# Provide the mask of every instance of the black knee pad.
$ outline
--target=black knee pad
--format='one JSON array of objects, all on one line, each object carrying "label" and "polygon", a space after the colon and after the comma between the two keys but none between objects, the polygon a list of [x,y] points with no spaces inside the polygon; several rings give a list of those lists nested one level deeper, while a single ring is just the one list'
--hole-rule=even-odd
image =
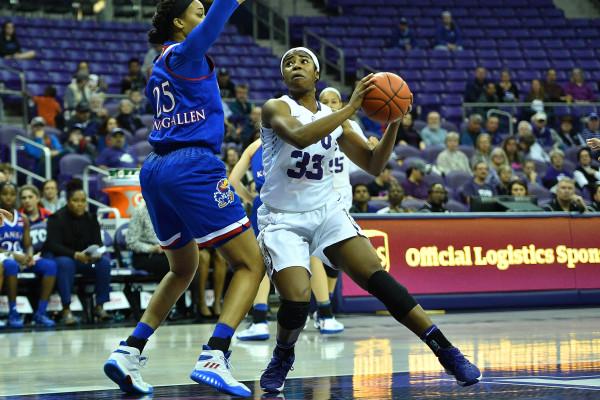
[{"label": "black knee pad", "polygon": [[324,270],[325,268],[326,275],[330,278],[338,278],[339,274],[339,270],[333,268],[326,265],[325,266]]},{"label": "black knee pad", "polygon": [[400,284],[383,269],[372,274],[368,281],[368,291],[381,301],[395,318],[399,320],[408,314],[418,304],[413,297],[404,286]]},{"label": "black knee pad", "polygon": [[305,325],[309,310],[310,302],[298,302],[281,299],[281,304],[277,316],[278,323],[284,328],[290,330],[297,329]]}]

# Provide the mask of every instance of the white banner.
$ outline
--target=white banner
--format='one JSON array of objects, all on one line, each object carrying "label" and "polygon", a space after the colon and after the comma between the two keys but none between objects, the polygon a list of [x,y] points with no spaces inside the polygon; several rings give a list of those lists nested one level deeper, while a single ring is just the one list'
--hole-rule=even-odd
[{"label": "white banner", "polygon": [[[31,305],[26,296],[17,296],[16,300],[17,304],[17,311],[21,314],[32,314],[33,310]],[[8,300],[7,296],[0,296],[0,313],[4,314],[8,314],[9,309],[8,304]]]},{"label": "white banner", "polygon": [[110,301],[103,304],[104,310],[108,311],[124,309],[129,309],[130,305],[125,295],[122,291],[111,291],[110,294]]},{"label": "white banner", "polygon": [[[62,305],[59,294],[52,294],[49,299],[49,303],[48,306],[47,311],[52,312],[58,312],[62,311]],[[82,303],[76,294],[72,294],[71,299],[70,310],[75,312],[79,312],[83,311]]]}]

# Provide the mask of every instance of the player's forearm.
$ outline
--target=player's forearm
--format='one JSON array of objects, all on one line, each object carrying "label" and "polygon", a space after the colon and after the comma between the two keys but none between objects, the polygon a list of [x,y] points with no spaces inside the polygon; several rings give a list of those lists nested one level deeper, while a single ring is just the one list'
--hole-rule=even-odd
[{"label": "player's forearm", "polygon": [[369,172],[373,175],[379,175],[387,164],[389,160],[394,147],[400,122],[398,121],[389,124],[381,140],[373,150],[369,164]]},{"label": "player's forearm", "polygon": [[355,109],[350,106],[345,106],[340,110],[306,125],[300,126],[294,129],[290,134],[289,143],[300,149],[307,147],[317,142],[326,137],[348,119],[355,113]]}]

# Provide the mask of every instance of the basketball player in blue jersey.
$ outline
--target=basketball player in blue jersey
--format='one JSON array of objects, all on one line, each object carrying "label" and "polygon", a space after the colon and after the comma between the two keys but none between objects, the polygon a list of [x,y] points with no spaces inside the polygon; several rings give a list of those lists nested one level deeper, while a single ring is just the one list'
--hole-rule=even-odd
[{"label": "basketball player in blue jersey", "polygon": [[333,173],[327,166],[335,157],[336,142],[348,158],[364,170],[377,176],[386,164],[394,146],[399,120],[390,123],[381,141],[372,149],[353,130],[348,120],[361,106],[364,95],[371,87],[371,75],[360,81],[347,105],[335,112],[315,99],[316,83],[319,78],[319,63],[313,52],[305,48],[295,48],[286,52],[281,59],[281,72],[289,94],[266,102],[263,108],[261,134],[265,180],[261,193],[263,204],[258,211],[259,241],[268,271],[281,297],[281,304],[278,314],[277,344],[270,362],[260,379],[261,388],[268,392],[279,392],[283,390],[286,377],[295,362],[294,347],[308,314],[310,286],[310,255],[316,255],[326,264],[341,269],[362,288],[370,293],[384,304],[393,317],[421,338],[433,351],[444,368],[455,377],[458,384],[465,386],[477,383],[481,377],[479,369],[468,361],[447,339],[403,286],[382,268],[375,250],[356,223],[343,207],[340,194],[333,190]]},{"label": "basketball player in blue jersey", "polygon": [[55,326],[55,322],[47,316],[46,311],[49,298],[55,284],[57,269],[57,265],[54,260],[34,256],[32,244],[29,232],[29,222],[23,215],[16,210],[17,189],[13,183],[3,183],[0,187],[0,208],[14,210],[14,214],[7,216],[3,213],[3,224],[0,228],[0,262],[3,268],[6,283],[9,306],[8,326],[12,328],[23,328],[23,320],[17,311],[16,300],[18,289],[18,272],[32,272],[41,277],[41,288],[37,311],[33,317],[33,322],[37,325],[50,328]]},{"label": "basketball player in blue jersey", "polygon": [[224,116],[213,62],[205,54],[223,29],[227,20],[243,0],[215,0],[206,16],[203,5],[197,0],[160,0],[152,22],[153,28],[149,34],[149,42],[164,44],[162,53],[155,62],[145,92],[155,109],[153,129],[148,138],[154,150],[146,159],[140,173],[142,192],[157,236],[169,260],[170,272],[162,279],[136,329],[111,355],[104,366],[105,374],[127,393],[152,393],[152,386],[142,380],[140,365],[146,360],[141,354],[146,342],[193,279],[198,263],[198,247],[217,247],[235,271],[224,300],[223,310],[211,338],[203,348],[190,378],[231,395],[248,396],[252,393],[246,386],[234,379],[230,371],[229,346],[235,329],[249,310],[265,270],[256,239],[241,203],[226,177],[225,166],[218,157],[224,134]]}]

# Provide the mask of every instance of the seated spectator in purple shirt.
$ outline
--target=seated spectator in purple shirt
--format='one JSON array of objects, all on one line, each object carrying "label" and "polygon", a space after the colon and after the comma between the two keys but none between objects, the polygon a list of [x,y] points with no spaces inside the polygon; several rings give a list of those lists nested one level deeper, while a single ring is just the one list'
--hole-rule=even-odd
[{"label": "seated spectator in purple shirt", "polygon": [[110,146],[105,148],[99,155],[96,160],[96,164],[103,168],[136,168],[137,166],[136,157],[126,150],[125,132],[120,128],[114,128],[109,136]]},{"label": "seated spectator in purple shirt", "polygon": [[469,204],[472,197],[493,197],[496,193],[495,188],[486,182],[489,172],[489,166],[484,162],[482,161],[475,164],[473,170],[474,175],[473,180],[463,185],[460,191],[463,201]]},{"label": "seated spectator in purple shirt", "polygon": [[392,174],[392,167],[388,163],[384,168],[380,174],[371,182],[367,186],[371,197],[377,197],[385,200],[387,198],[391,183],[395,180]]},{"label": "seated spectator in purple shirt", "polygon": [[373,206],[369,205],[370,197],[368,187],[364,184],[358,183],[353,186],[353,205],[348,212],[353,213],[375,213],[376,211]]},{"label": "seated spectator in purple shirt", "polygon": [[583,70],[579,68],[575,68],[572,72],[570,82],[565,85],[565,94],[570,95],[575,102],[581,102],[596,101],[597,96],[593,92],[590,86],[585,83],[585,80]]},{"label": "seated spectator in purple shirt", "polygon": [[556,149],[550,152],[550,161],[551,165],[547,168],[546,174],[542,180],[543,185],[547,188],[551,189],[562,179],[566,177],[573,178],[573,174],[564,168],[564,160],[565,154],[560,150]]},{"label": "seated spectator in purple shirt", "polygon": [[453,21],[451,13],[448,11],[443,11],[442,16],[442,25],[437,28],[436,35],[436,41],[435,50],[448,50],[453,51],[458,50],[462,50],[461,41],[461,37],[459,29]]},{"label": "seated spectator in purple shirt", "polygon": [[548,101],[553,102],[571,101],[573,99],[569,96],[565,95],[564,89],[556,81],[557,77],[555,69],[548,69],[546,76],[546,80],[542,84],[542,86]]},{"label": "seated spectator in purple shirt", "polygon": [[404,191],[406,196],[418,199],[427,199],[428,195],[428,187],[423,178],[424,178],[426,171],[426,165],[422,162],[415,162],[408,168],[406,172],[407,178],[402,184]]},{"label": "seated spectator in purple shirt", "polygon": [[393,32],[393,35],[391,39],[390,47],[395,47],[406,50],[410,50],[416,47],[416,41],[413,34],[413,31],[409,28],[407,18],[401,18],[397,27]]},{"label": "seated spectator in purple shirt", "polygon": [[412,146],[421,150],[425,149],[425,143],[423,142],[421,137],[414,127],[413,116],[408,112],[403,118],[401,123],[398,129],[396,141],[395,145],[399,144]]}]

